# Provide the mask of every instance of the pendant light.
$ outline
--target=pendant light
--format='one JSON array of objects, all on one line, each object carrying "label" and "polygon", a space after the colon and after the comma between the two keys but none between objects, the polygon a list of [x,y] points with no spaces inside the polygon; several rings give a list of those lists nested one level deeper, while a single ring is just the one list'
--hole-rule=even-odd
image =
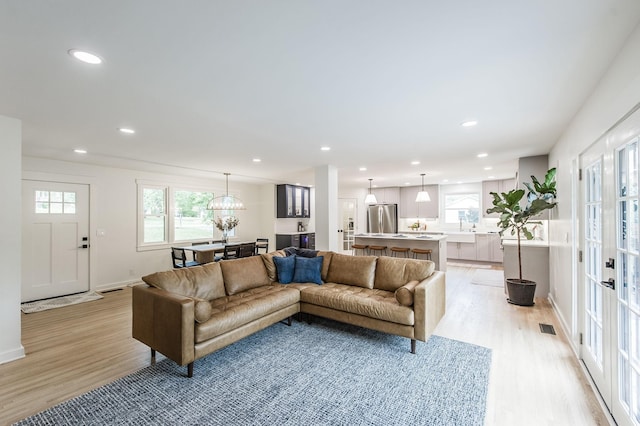
[{"label": "pendant light", "polygon": [[421,173],[422,181],[422,189],[418,193],[415,201],[418,202],[427,202],[431,201],[430,198],[429,194],[424,188],[424,179],[425,173]]},{"label": "pendant light", "polygon": [[372,191],[371,185],[372,187],[372,178],[369,178],[370,185],[369,186],[369,191],[364,200],[365,204],[376,204],[377,202],[377,200],[374,194],[370,191]]},{"label": "pendant light", "polygon": [[242,201],[238,198],[232,195],[229,195],[228,184],[228,178],[231,173],[224,173],[226,180],[226,195],[213,198],[207,205],[207,209],[212,210],[244,210],[246,209]]}]

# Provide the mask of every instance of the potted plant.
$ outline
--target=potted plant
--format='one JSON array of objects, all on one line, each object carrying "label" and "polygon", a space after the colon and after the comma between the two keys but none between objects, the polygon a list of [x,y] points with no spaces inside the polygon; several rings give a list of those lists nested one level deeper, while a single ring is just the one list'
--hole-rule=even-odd
[{"label": "potted plant", "polygon": [[525,189],[513,189],[506,193],[499,194],[494,192],[489,193],[493,196],[493,208],[487,209],[487,213],[498,213],[500,217],[497,225],[501,229],[499,234],[504,236],[504,232],[510,230],[511,235],[516,235],[517,239],[518,267],[519,278],[505,278],[510,303],[525,306],[533,306],[536,285],[534,281],[523,279],[522,272],[521,239],[522,234],[528,240],[532,240],[534,236],[527,226],[542,222],[533,220],[545,210],[555,207],[556,189],[556,168],[551,168],[546,173],[544,182],[539,182],[535,176],[531,176],[532,184],[527,183],[523,184],[528,188],[527,201],[523,209],[520,202],[525,194]]}]

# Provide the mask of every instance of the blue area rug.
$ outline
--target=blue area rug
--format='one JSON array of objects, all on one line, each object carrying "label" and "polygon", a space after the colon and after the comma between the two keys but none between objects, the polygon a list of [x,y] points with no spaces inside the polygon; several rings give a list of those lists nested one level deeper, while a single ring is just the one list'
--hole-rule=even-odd
[{"label": "blue area rug", "polygon": [[416,355],[409,353],[409,339],[394,336],[317,318],[312,325],[295,321],[291,327],[277,324],[195,362],[194,378],[186,378],[186,368],[166,360],[21,421],[20,425],[359,425],[483,425],[491,359],[490,349],[432,335],[426,343],[418,342]]}]

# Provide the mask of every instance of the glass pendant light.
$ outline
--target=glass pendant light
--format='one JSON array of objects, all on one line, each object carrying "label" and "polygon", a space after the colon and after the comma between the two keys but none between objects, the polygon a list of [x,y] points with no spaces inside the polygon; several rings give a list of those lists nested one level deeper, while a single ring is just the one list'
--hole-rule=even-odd
[{"label": "glass pendant light", "polygon": [[229,195],[228,184],[228,177],[231,173],[224,173],[226,180],[226,195],[213,198],[207,205],[207,209],[212,210],[244,210],[246,209],[242,201],[238,198],[232,195]]},{"label": "glass pendant light", "polygon": [[427,202],[431,201],[430,198],[429,194],[424,188],[424,179],[425,173],[421,173],[422,181],[422,189],[418,193],[415,201],[418,202]]},{"label": "glass pendant light", "polygon": [[369,191],[364,200],[365,204],[376,204],[377,202],[377,200],[375,196],[371,191],[372,191],[371,184],[372,186],[372,178],[369,178],[370,185],[369,187]]}]

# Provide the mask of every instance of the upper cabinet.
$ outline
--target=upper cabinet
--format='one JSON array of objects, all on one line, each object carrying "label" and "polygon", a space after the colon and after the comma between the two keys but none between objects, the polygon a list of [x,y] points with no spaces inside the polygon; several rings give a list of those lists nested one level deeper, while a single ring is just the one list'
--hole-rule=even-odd
[{"label": "upper cabinet", "polygon": [[378,204],[400,204],[400,189],[397,187],[387,187],[385,188],[376,188],[372,189],[372,192],[375,196]]},{"label": "upper cabinet", "polygon": [[399,189],[400,195],[399,216],[402,218],[430,218],[428,219],[438,218],[439,214],[439,185],[425,185],[425,189],[429,194],[431,201],[419,203],[415,201],[418,193],[422,188],[421,186],[402,187]]},{"label": "upper cabinet", "polygon": [[482,207],[483,217],[498,217],[497,213],[486,214],[486,210],[493,207],[493,196],[489,193],[494,192],[498,193],[507,192],[515,188],[516,186],[516,182],[515,178],[513,179],[495,180],[482,182],[482,198],[483,202]]},{"label": "upper cabinet", "polygon": [[276,187],[277,203],[277,218],[310,218],[310,188],[301,186],[283,184]]}]

